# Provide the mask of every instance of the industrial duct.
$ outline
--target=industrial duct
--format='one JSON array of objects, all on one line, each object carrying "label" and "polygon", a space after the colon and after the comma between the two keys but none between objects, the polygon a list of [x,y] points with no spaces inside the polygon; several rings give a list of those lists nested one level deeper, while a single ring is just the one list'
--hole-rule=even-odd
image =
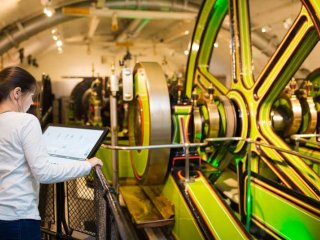
[{"label": "industrial duct", "polygon": [[54,26],[60,23],[74,19],[76,17],[65,16],[60,11],[50,18],[48,18],[44,15],[38,16],[22,24],[23,29],[19,29],[18,26],[12,31],[6,30],[3,31],[4,33],[0,39],[0,55],[1,55],[10,49],[18,46],[22,42],[34,35],[38,34],[38,33]]},{"label": "industrial duct", "polygon": [[[42,14],[35,17],[27,21],[18,23],[14,23],[4,28],[0,31],[1,34],[0,39],[0,55],[1,55],[9,50],[14,47],[18,47],[20,43],[37,34],[47,29],[66,21],[72,20],[78,17],[73,16],[67,16],[62,13],[61,9],[64,7],[89,7],[88,2],[84,1],[70,1],[73,3],[68,2],[56,9],[56,14],[50,18],[48,18]],[[106,7],[112,9],[127,7],[131,9],[135,7],[138,8],[142,6],[152,9],[165,7],[172,10],[183,10],[189,12],[197,12],[198,8],[189,4],[178,3],[176,2],[165,1],[154,3],[156,2],[140,1],[129,1],[125,1],[115,2],[110,2],[106,3]]]}]

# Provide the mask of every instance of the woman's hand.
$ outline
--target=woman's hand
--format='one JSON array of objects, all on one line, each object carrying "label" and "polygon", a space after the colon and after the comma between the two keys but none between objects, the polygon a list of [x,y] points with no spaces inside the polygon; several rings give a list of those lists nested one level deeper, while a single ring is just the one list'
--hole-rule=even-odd
[{"label": "woman's hand", "polygon": [[92,167],[94,167],[98,165],[102,167],[103,165],[102,161],[98,158],[96,157],[91,158],[86,160],[91,164]]}]

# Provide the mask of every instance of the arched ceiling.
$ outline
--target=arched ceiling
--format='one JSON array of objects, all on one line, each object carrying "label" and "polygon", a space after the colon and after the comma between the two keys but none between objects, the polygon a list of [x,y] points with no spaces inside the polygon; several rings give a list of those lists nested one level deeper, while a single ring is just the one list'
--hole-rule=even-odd
[{"label": "arched ceiling", "polygon": [[[203,0],[151,0],[147,1],[139,0],[91,0],[87,1],[81,0],[1,0],[0,17],[0,53],[2,65],[7,63],[18,64],[19,49],[24,48],[24,55],[31,55],[35,57],[55,48],[56,43],[52,38],[52,30],[56,29],[59,33],[64,46],[86,46],[89,52],[91,47],[96,47],[113,54],[121,51],[125,52],[127,47],[141,55],[150,54],[155,51],[160,51],[176,53],[183,55],[191,39],[196,17]],[[300,9],[301,3],[297,0],[271,0],[267,2],[263,0],[250,0],[251,10],[251,24],[254,61],[258,63],[271,56],[275,48],[280,42],[286,32],[284,22],[290,18],[292,22]],[[55,14],[49,18],[43,14],[44,4],[48,4],[55,9]],[[226,19],[223,29],[229,30],[228,22]],[[118,29],[112,29],[116,20]],[[264,27],[268,28],[266,32],[261,32]]]},{"label": "arched ceiling", "polygon": [[[191,31],[194,23],[201,0],[197,1],[99,1],[76,1],[46,0],[42,1],[36,0],[3,0],[2,8],[0,11],[0,21],[1,27],[0,34],[0,55],[13,48],[19,48],[19,45],[28,39],[37,35],[41,35],[45,31],[50,31],[54,28],[58,29],[60,35],[67,44],[93,44],[110,46],[114,43],[123,43],[141,38],[148,40],[162,42],[167,38],[172,41],[172,37],[167,30],[175,25],[180,27],[178,34],[187,31]],[[49,18],[43,14],[44,2],[50,3],[50,7],[55,8],[55,14]],[[117,25],[117,29],[112,29],[113,23],[116,19]],[[150,31],[142,31],[147,28]],[[48,42],[46,46],[51,45]]]}]

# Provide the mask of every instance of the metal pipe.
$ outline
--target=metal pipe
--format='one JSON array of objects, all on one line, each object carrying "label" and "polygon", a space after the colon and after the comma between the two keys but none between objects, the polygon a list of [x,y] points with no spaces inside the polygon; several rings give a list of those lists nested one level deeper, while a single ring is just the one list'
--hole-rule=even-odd
[{"label": "metal pipe", "polygon": [[165,19],[188,20],[194,20],[197,16],[197,12],[187,12],[183,11],[174,13],[161,11],[147,10],[149,11],[141,10],[124,10],[105,8],[98,9],[93,7],[85,8],[64,7],[63,10],[64,15],[71,16],[85,17],[89,16],[106,17],[112,17],[114,12],[118,18],[144,19]]},{"label": "metal pipe", "polygon": [[[320,163],[320,160],[316,158],[304,155],[296,151],[284,149],[277,147],[273,145],[262,143],[255,141],[250,140],[252,139],[247,139],[239,137],[233,137],[229,138],[213,138],[205,139],[205,141],[213,141],[215,142],[220,140],[221,141],[236,140],[241,141],[245,141],[249,143],[254,143],[254,144],[266,147],[277,150],[281,152],[287,153],[302,158],[315,162]],[[320,136],[319,134],[302,134],[298,135],[292,135],[292,137],[295,136],[296,138],[293,139],[297,139],[297,137],[301,137],[301,136],[306,137],[311,137],[315,136],[316,137]]]},{"label": "metal pipe", "polygon": [[316,142],[304,139],[305,138],[302,138],[298,139],[295,141],[299,143],[300,142],[308,143],[313,145],[320,146],[320,142]]},{"label": "metal pipe", "polygon": [[[4,53],[13,47],[17,44],[19,44],[25,40],[39,33],[40,32],[52,27],[63,22],[68,21],[75,19],[75,17],[63,15],[61,12],[56,12],[56,13],[52,18],[48,18],[42,14],[36,17],[31,20],[24,22],[26,23],[21,23],[24,27],[23,31],[21,31],[16,27],[14,31],[7,32],[9,33],[12,38],[13,39],[9,39],[9,38],[5,36],[1,38],[0,39],[0,55]],[[14,45],[13,42],[15,43]]]},{"label": "metal pipe", "polygon": [[197,143],[175,144],[166,144],[160,145],[138,146],[112,146],[104,144],[101,145],[101,147],[109,149],[126,150],[140,150],[149,149],[170,148],[182,148],[180,147],[186,148],[187,146],[192,147],[198,147],[207,146],[209,141],[210,142],[214,142],[231,141],[244,141],[249,142],[266,147],[267,147],[296,156],[315,162],[320,162],[320,160],[317,159],[313,157],[307,156],[304,155],[292,150],[288,150],[277,147],[273,145],[262,143],[255,141],[250,140],[252,139],[247,139],[239,137],[226,137],[222,138],[210,138],[203,140],[206,142],[202,143]]},{"label": "metal pipe", "polygon": [[208,144],[206,143],[188,143],[184,144],[169,144],[157,145],[139,146],[114,146],[103,144],[100,146],[103,148],[109,149],[124,150],[139,150],[152,149],[171,148],[179,148],[188,146],[191,147],[198,147],[205,146]]},{"label": "metal pipe", "polygon": [[320,146],[320,143],[319,143],[312,141],[304,139],[305,138],[316,137],[320,137],[320,134],[295,134],[291,136],[291,139],[295,141],[295,151],[298,151],[299,149],[299,142],[302,142],[312,144],[318,146]]},{"label": "metal pipe", "polygon": [[104,196],[110,208],[116,223],[121,239],[126,240],[137,240],[139,239],[130,223],[127,218],[123,215],[120,204],[117,198],[117,192],[112,188],[110,186],[105,179],[100,166],[96,166],[95,169],[96,174],[99,181],[104,191]]},{"label": "metal pipe", "polygon": [[320,137],[320,134],[293,134],[295,135],[291,135],[291,139],[295,140],[303,138],[316,137]]},{"label": "metal pipe", "polygon": [[128,27],[117,36],[116,41],[117,42],[122,42],[126,40],[127,40],[129,34],[131,35],[143,20],[141,19],[135,19],[131,21]]},{"label": "metal pipe", "polygon": [[248,139],[240,137],[221,137],[219,138],[208,138],[203,141],[208,142],[214,142],[229,141],[248,141]]},{"label": "metal pipe", "polygon": [[[15,22],[4,27],[3,30],[8,29],[14,29],[7,32],[12,38],[10,40],[4,33],[2,38],[0,36],[0,55],[1,55],[12,48],[31,37],[45,30],[67,21],[77,19],[77,17],[64,15],[60,10],[64,7],[86,7],[90,6],[90,2],[86,1],[66,1],[56,6],[56,13],[51,18],[47,18],[42,12],[35,16],[26,20],[20,22],[23,27],[24,27],[23,31],[20,31]],[[187,11],[196,13],[199,10],[197,5],[192,6],[189,4],[186,6],[183,4],[174,3],[176,4],[168,3],[164,1],[160,3],[144,1],[128,1],[123,1],[108,3],[105,5],[109,8],[118,8],[122,9],[125,5],[129,9],[133,6],[143,7],[142,6],[153,8],[156,7],[162,7],[166,6],[173,10]]]},{"label": "metal pipe", "polygon": [[243,140],[241,141],[246,141],[246,139],[245,138],[237,137],[223,137],[221,138],[211,138],[205,139],[203,143],[193,143],[173,144],[166,144],[158,145],[138,146],[114,146],[103,144],[102,143],[101,147],[109,149],[126,150],[137,150],[152,149],[171,148],[179,148],[183,147],[184,148],[188,146],[191,147],[200,147],[207,146],[208,144],[208,142],[214,142],[229,141],[233,140],[236,141]]},{"label": "metal pipe", "polygon": [[190,180],[190,167],[189,152],[189,144],[186,144],[185,151],[185,160],[186,158],[185,163],[185,182],[189,182]]},{"label": "metal pipe", "polygon": [[273,145],[266,144],[254,141],[253,142],[253,143],[258,145],[266,147],[280,151],[286,153],[296,156],[309,160],[313,162],[320,163],[320,159],[319,159],[309,156],[304,155],[292,150],[288,150],[277,147]]},{"label": "metal pipe", "polygon": [[135,0],[131,1],[129,0],[126,0],[122,1],[112,1],[114,2],[109,1],[106,3],[106,7],[111,8],[115,8],[126,7],[127,9],[142,8],[153,8],[168,9],[178,11],[183,11],[198,12],[201,5],[202,4],[193,3],[193,5],[190,1],[188,4],[169,1],[147,1]]},{"label": "metal pipe", "polygon": [[[111,69],[112,73],[110,77],[110,111],[111,133],[111,145],[113,146],[117,146],[118,142],[118,131],[117,110],[117,93],[119,90],[119,80],[117,76],[115,74],[115,69],[114,64]],[[112,182],[113,186],[117,193],[118,193],[118,187],[119,169],[118,156],[118,152],[116,149],[112,149],[112,165],[113,173],[112,178],[113,178]]]}]

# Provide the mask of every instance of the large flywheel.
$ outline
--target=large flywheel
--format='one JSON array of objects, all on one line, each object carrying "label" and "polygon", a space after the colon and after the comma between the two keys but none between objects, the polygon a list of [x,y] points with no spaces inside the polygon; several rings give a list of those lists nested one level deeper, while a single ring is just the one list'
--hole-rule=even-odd
[{"label": "large flywheel", "polygon": [[[315,9],[319,9],[319,1],[301,1],[301,9],[296,19],[260,74],[254,77],[252,66],[252,43],[250,24],[250,10],[248,1],[224,0],[220,1],[205,1],[201,14],[198,19],[196,28],[193,37],[188,61],[187,76],[185,87],[185,94],[190,99],[196,85],[198,91],[206,93],[211,85],[215,90],[215,99],[219,99],[218,105],[220,117],[220,136],[235,136],[245,138],[249,138],[253,141],[275,146],[288,150],[292,149],[286,140],[292,134],[316,133],[317,114],[315,105],[310,94],[300,94],[295,93],[289,96],[284,94],[285,88],[289,86],[290,81],[296,72],[318,42],[320,33],[319,14]],[[273,149],[256,145],[253,148],[254,156],[262,156],[255,158],[250,167],[252,171],[259,173],[263,170],[261,166],[268,168],[269,173],[264,176],[311,198],[320,199],[320,178],[306,163],[302,158]],[[219,76],[215,76],[214,71],[216,67],[212,61],[212,56],[217,50],[213,44],[218,41],[218,34],[221,34],[231,52],[231,75],[222,81]],[[243,140],[229,146],[227,151],[223,148],[215,148],[214,161],[220,169],[224,169],[226,155],[231,154],[238,159],[241,155],[246,159],[246,144]],[[226,32],[231,35],[230,43],[226,39]],[[236,119],[232,113],[231,106],[236,110]],[[221,134],[221,127],[225,129],[225,134]]]},{"label": "large flywheel", "polygon": [[[318,81],[312,76],[306,76],[302,66],[319,42],[320,37],[319,0],[301,1],[301,7],[296,18],[279,44],[274,46],[274,52],[268,50],[270,42],[261,32],[254,30],[259,21],[251,23],[252,10],[262,6],[257,0],[250,3],[258,5],[250,10],[248,0],[213,0],[204,2],[193,36],[187,67],[187,77],[185,85],[185,96],[192,100],[195,92],[204,98],[197,101],[193,108],[207,109],[205,102],[210,88],[214,88],[214,103],[219,111],[219,128],[217,137],[238,137],[239,141],[227,139],[224,143],[216,143],[205,149],[206,153],[212,153],[207,160],[219,171],[209,176],[210,181],[218,187],[232,201],[237,202],[242,221],[250,233],[258,234],[250,230],[253,223],[261,232],[266,232],[276,239],[313,238],[319,234],[313,227],[319,225],[320,176],[313,169],[318,169],[320,149],[313,144],[312,148],[306,144],[300,147],[297,154],[291,135],[319,133],[319,104]],[[204,110],[201,117],[198,112],[194,115],[197,131],[202,132],[208,122],[208,114]],[[229,191],[228,181],[236,181],[237,190]],[[253,60],[260,60],[256,54],[264,55],[264,60],[255,65]],[[311,163],[306,160],[306,156],[314,156]],[[301,212],[297,205],[298,201],[303,202]],[[239,191],[239,202],[233,198]],[[307,213],[308,217],[302,217],[302,212]],[[253,66],[258,67],[263,67],[257,71]],[[257,11],[254,15],[258,16],[261,12]],[[314,199],[318,204],[312,206]],[[297,79],[297,84],[290,80]],[[239,178],[231,177],[232,173]],[[202,129],[199,123],[202,119]],[[276,218],[274,212],[275,208],[277,212]],[[230,62],[227,57],[230,53]],[[309,80],[314,84],[310,86]],[[257,238],[265,237],[257,235]]]},{"label": "large flywheel", "polygon": [[[319,89],[312,88],[306,76],[299,78],[297,84],[292,81],[301,67],[320,39],[320,12],[318,0],[302,1],[300,11],[279,45],[274,45],[274,52],[265,55],[267,62],[259,64],[265,66],[259,71],[253,71],[253,45],[264,55],[264,51],[259,34],[253,36],[250,24],[249,0],[210,0],[204,1],[193,36],[188,62],[184,89],[177,88],[177,93],[170,103],[167,85],[161,69],[157,64],[143,63],[136,66],[134,83],[135,98],[130,107],[129,132],[130,145],[135,146],[151,145],[173,143],[206,142],[205,146],[201,145],[197,149],[185,147],[171,152],[171,174],[176,180],[185,197],[199,227],[210,238],[220,238],[219,233],[226,233],[225,229],[236,229],[238,236],[245,223],[247,232],[257,238],[280,239],[317,239],[320,220],[319,204],[320,194],[320,177],[314,170],[314,165],[318,164],[319,147],[308,148],[308,144],[301,145],[298,153],[292,135],[301,134],[314,134],[319,132]],[[131,158],[135,176],[143,184],[158,184],[164,181],[167,173],[170,149],[132,150]],[[224,215],[226,220],[233,220],[227,224],[224,220],[211,223]],[[226,52],[219,52],[216,46],[225,45]],[[231,61],[223,62],[231,51]],[[315,87],[317,80],[309,76]],[[244,239],[247,237],[235,237],[231,239]],[[192,172],[198,172],[190,178]],[[230,66],[224,68],[224,63]],[[173,131],[171,140],[171,127]]]},{"label": "large flywheel", "polygon": [[[135,66],[134,73],[134,99],[129,108],[129,140],[131,146],[141,146],[171,144],[171,111],[169,95],[167,84],[164,74],[158,63],[140,63]],[[155,184],[159,184],[163,182],[167,173],[170,153],[170,149],[147,149],[145,150],[139,150],[131,151],[131,160],[136,178],[142,183],[146,185]]]}]

